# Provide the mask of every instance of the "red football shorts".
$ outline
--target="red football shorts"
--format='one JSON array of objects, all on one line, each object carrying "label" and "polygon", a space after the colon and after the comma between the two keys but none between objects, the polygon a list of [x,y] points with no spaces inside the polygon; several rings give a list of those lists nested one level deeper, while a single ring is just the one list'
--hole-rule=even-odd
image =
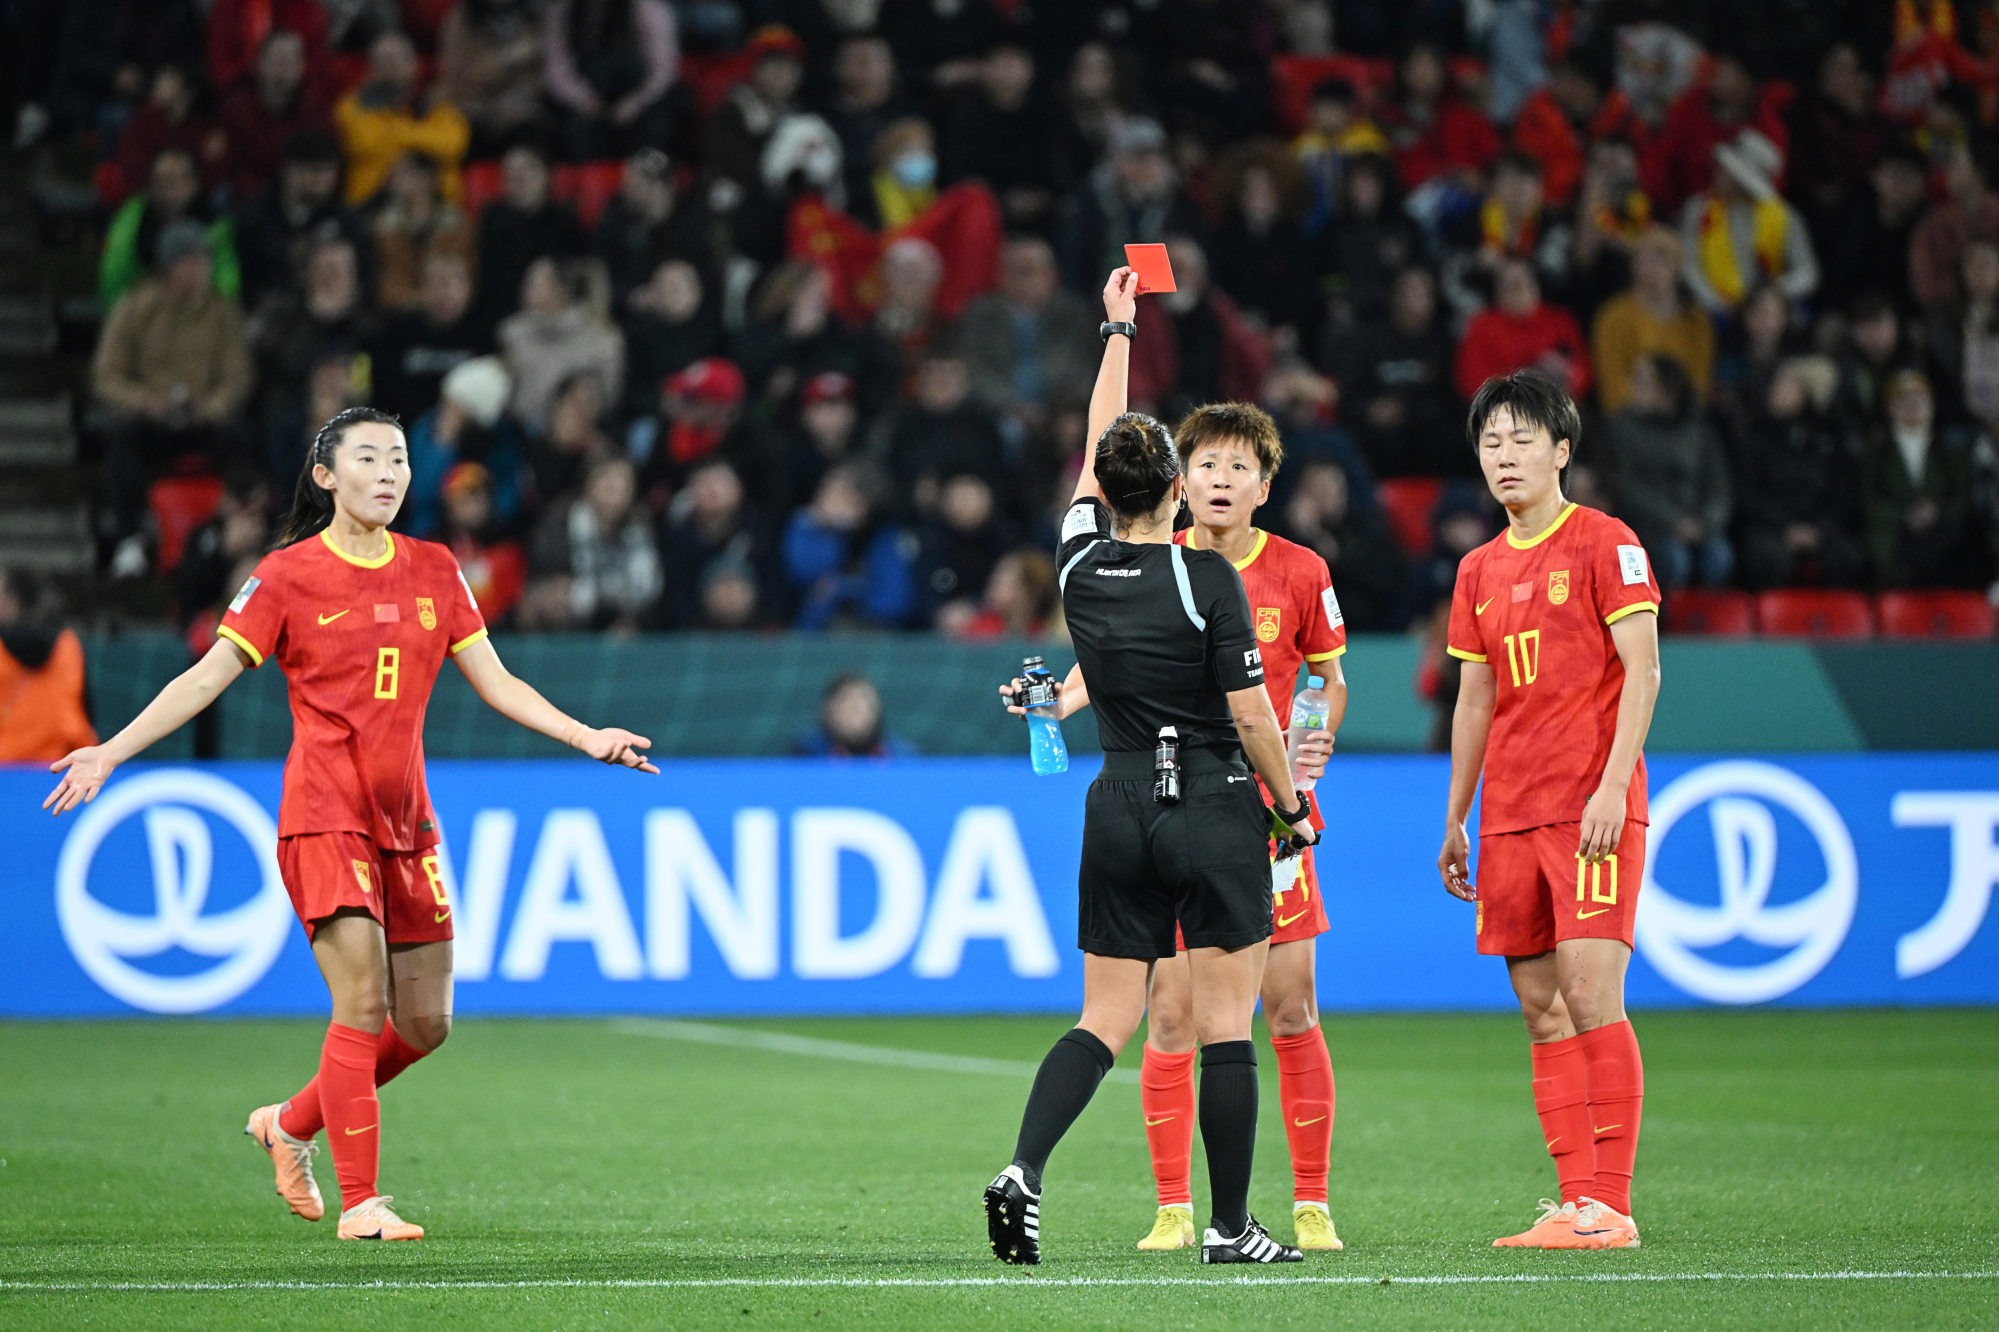
[{"label": "red football shorts", "polygon": [[[1306,847],[1299,856],[1273,863],[1273,944],[1312,940],[1330,928],[1317,880],[1314,847]],[[1185,951],[1184,938],[1176,925],[1176,950]]]},{"label": "red football shorts", "polygon": [[1475,877],[1477,950],[1484,955],[1527,956],[1550,951],[1559,940],[1586,938],[1616,939],[1632,946],[1636,901],[1642,881],[1646,838],[1645,824],[1627,819],[1615,853],[1593,866],[1579,856],[1580,824],[1572,822],[1480,837]]},{"label": "red football shorts", "polygon": [[296,913],[311,938],[316,923],[342,909],[364,910],[382,925],[388,944],[432,942],[453,939],[451,906],[444,887],[435,849],[402,852],[379,850],[367,836],[347,831],[282,837],[278,844],[278,864]]}]

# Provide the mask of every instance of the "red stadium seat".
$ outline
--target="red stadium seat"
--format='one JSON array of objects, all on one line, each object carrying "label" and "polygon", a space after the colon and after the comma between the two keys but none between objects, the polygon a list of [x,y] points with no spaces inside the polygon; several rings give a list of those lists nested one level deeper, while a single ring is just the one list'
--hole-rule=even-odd
[{"label": "red stadium seat", "polygon": [[1431,545],[1431,515],[1442,487],[1441,480],[1434,478],[1409,477],[1385,479],[1377,484],[1378,502],[1399,543],[1411,554],[1420,556],[1428,553]]},{"label": "red stadium seat", "polygon": [[1747,635],[1756,633],[1755,603],[1748,593],[1732,590],[1689,590],[1670,595],[1665,602],[1665,621],[1668,632],[1698,636]]},{"label": "red stadium seat", "polygon": [[467,161],[463,166],[461,176],[460,204],[469,216],[476,218],[486,205],[500,197],[503,191],[503,165],[499,160]]},{"label": "red stadium seat", "polygon": [[1271,63],[1274,82],[1273,99],[1280,123],[1287,135],[1302,131],[1309,114],[1312,93],[1320,83],[1332,78],[1344,78],[1354,86],[1358,98],[1363,105],[1372,101],[1376,93],[1393,83],[1393,65],[1387,61],[1335,54],[1331,55],[1280,55]]},{"label": "red stadium seat", "polygon": [[1874,635],[1872,604],[1866,595],[1858,592],[1826,589],[1775,589],[1761,593],[1757,599],[1757,618],[1765,635],[1842,639],[1865,639]]},{"label": "red stadium seat", "polygon": [[553,175],[553,191],[556,197],[572,203],[585,230],[593,229],[604,207],[622,186],[624,166],[621,160],[559,165]]},{"label": "red stadium seat", "polygon": [[1985,638],[1995,632],[1995,611],[1982,593],[1968,590],[1886,591],[1876,598],[1876,607],[1883,636],[1894,638]]},{"label": "red stadium seat", "polygon": [[214,514],[223,493],[223,484],[216,476],[167,476],[153,483],[148,492],[149,507],[157,527],[159,540],[158,562],[160,573],[170,573],[179,565],[189,537]]}]

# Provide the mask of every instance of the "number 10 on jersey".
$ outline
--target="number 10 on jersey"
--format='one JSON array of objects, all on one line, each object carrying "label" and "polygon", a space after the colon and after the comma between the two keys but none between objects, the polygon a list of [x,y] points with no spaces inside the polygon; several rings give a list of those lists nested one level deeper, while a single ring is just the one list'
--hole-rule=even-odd
[{"label": "number 10 on jersey", "polygon": [[1513,686],[1519,687],[1533,683],[1538,675],[1540,630],[1534,629],[1506,635],[1504,639]]}]

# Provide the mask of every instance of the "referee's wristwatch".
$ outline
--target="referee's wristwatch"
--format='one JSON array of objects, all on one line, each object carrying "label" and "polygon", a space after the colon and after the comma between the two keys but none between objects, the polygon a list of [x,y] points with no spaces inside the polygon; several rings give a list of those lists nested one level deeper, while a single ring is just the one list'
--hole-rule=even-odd
[{"label": "referee's wristwatch", "polygon": [[1137,328],[1135,322],[1127,321],[1105,321],[1100,326],[1100,337],[1106,344],[1111,336],[1121,334],[1131,340],[1135,340]]},{"label": "referee's wristwatch", "polygon": [[1272,807],[1273,818],[1295,833],[1300,830],[1310,830],[1313,808],[1311,792],[1297,791],[1299,806],[1296,810],[1286,811]]}]

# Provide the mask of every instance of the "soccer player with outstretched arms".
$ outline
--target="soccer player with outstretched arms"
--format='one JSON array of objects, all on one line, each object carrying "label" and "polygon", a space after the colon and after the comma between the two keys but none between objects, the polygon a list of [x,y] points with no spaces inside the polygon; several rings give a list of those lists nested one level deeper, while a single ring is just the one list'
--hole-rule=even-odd
[{"label": "soccer player with outstretched arms", "polygon": [[274,1162],[277,1191],[300,1217],[317,1221],[325,1210],[311,1167],[318,1131],[326,1129],[341,1193],[339,1239],[418,1240],[424,1230],[397,1217],[377,1185],[381,1131],[377,1089],[439,1046],[451,1030],[453,917],[438,862],[440,836],[425,781],[421,726],[435,680],[446,658],[455,661],[484,702],[508,718],[606,763],[658,772],[642,753],[652,742],[627,730],[589,728],[564,714],[503,666],[454,557],[445,547],[388,532],[411,481],[407,444],[395,417],[370,408],[351,408],[329,419],[310,447],[279,545],[262,560],[224,614],[217,643],[111,740],[72,752],[51,766],[63,777],[43,805],[57,815],[93,799],[112,771],[207,708],[244,671],[274,659],[287,678],[295,734],[283,777],[276,860],[331,994],[332,1010],[315,1077],[288,1100],[252,1111],[246,1131]]},{"label": "soccer player with outstretched arms", "polygon": [[[1238,570],[1248,595],[1274,710],[1286,720],[1302,663],[1324,677],[1330,705],[1326,730],[1310,734],[1300,754],[1307,774],[1321,777],[1348,700],[1340,659],[1347,647],[1344,622],[1325,561],[1313,551],[1254,527],[1255,510],[1265,503],[1284,454],[1275,421],[1254,405],[1223,403],[1198,407],[1179,427],[1174,438],[1185,475],[1192,526],[1175,535],[1176,544],[1219,552]],[[1343,1248],[1329,1214],[1328,1175],[1335,1100],[1335,1078],[1316,1007],[1315,938],[1329,929],[1316,872],[1316,847],[1279,859],[1272,843],[1274,931],[1261,988],[1262,1007],[1278,1060],[1280,1102],[1294,1170],[1294,1241],[1301,1249],[1332,1250]],[[1191,1156],[1196,1103],[1193,1070],[1196,1049],[1191,978],[1185,950],[1154,968],[1141,1075],[1141,1103],[1159,1203],[1152,1229],[1137,1245],[1147,1251],[1180,1249],[1196,1242],[1191,1199]],[[1064,718],[1089,704],[1080,664],[1061,686],[1057,709]]]},{"label": "soccer player with outstretched arms", "polygon": [[[1657,622],[1660,594],[1646,552],[1624,522],[1566,499],[1561,484],[1580,432],[1576,405],[1550,378],[1531,370],[1486,380],[1472,401],[1467,428],[1486,482],[1508,515],[1507,530],[1461,560],[1451,607],[1447,651],[1464,663],[1453,725],[1451,777],[1439,869],[1448,892],[1474,904],[1477,949],[1505,957],[1531,1042],[1533,1096],[1561,1191],[1527,1231],[1493,1241],[1497,1246],[1578,1249],[1637,1247],[1630,1193],[1644,1092],[1640,1051],[1622,1000],[1647,841],[1647,788],[1642,749],[1660,686]],[[1474,884],[1466,819],[1483,772],[1478,863]]]}]

